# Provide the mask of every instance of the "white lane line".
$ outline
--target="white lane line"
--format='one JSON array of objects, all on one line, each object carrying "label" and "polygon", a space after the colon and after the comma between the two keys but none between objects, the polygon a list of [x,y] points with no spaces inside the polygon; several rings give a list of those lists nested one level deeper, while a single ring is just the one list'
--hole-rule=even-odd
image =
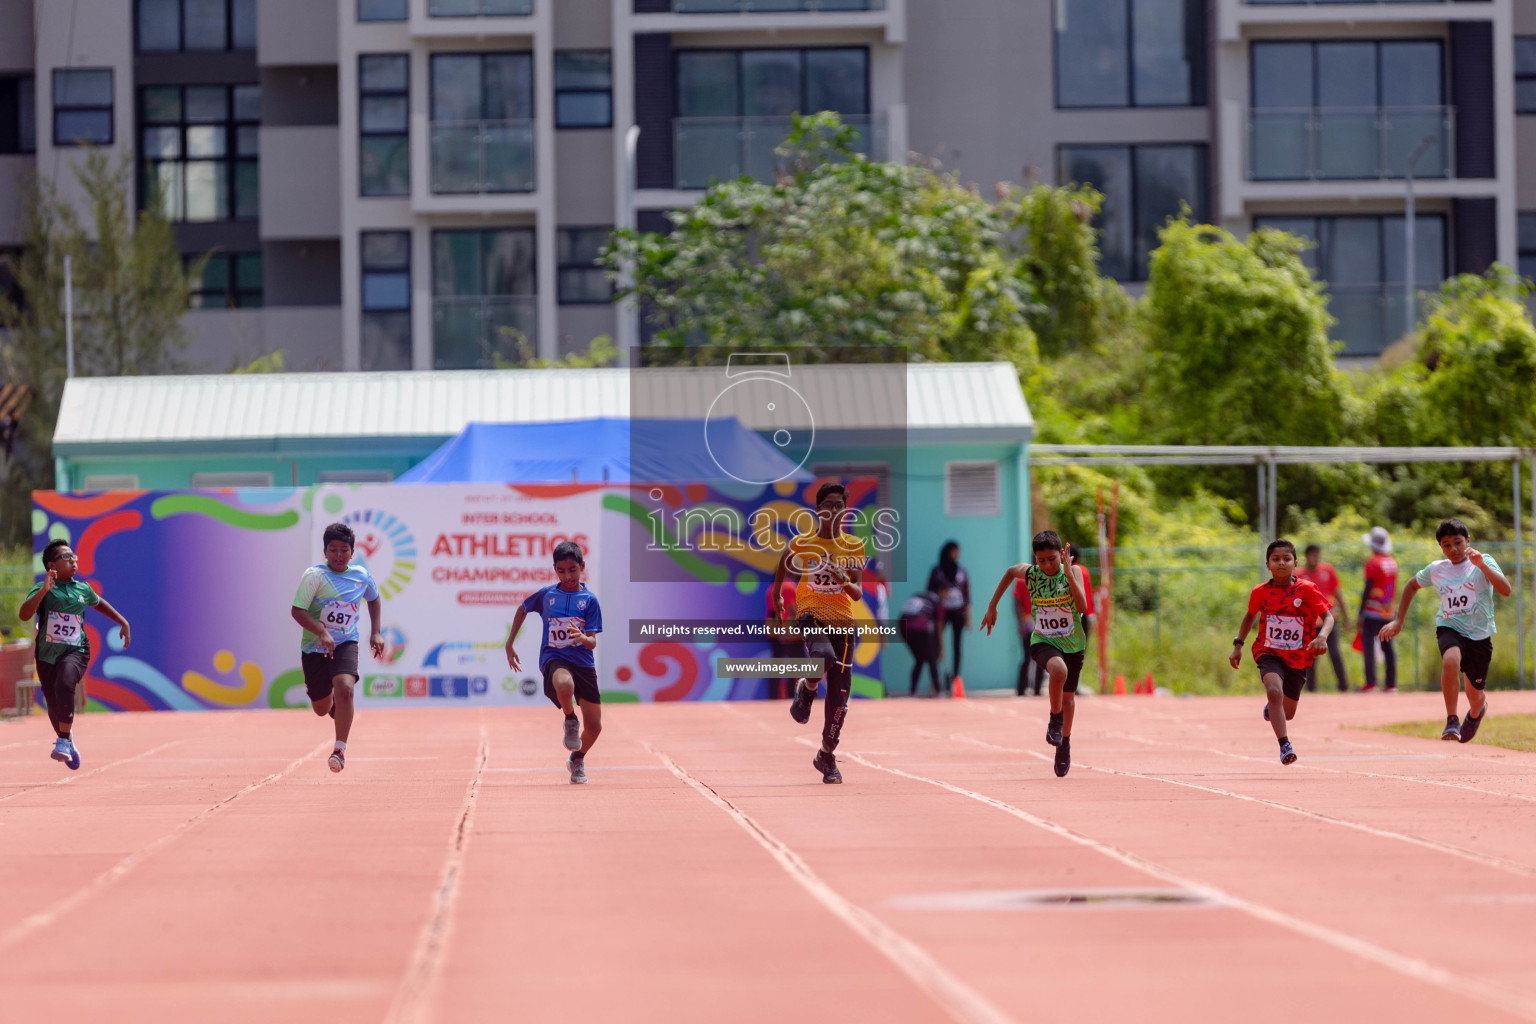
[{"label": "white lane line", "polygon": [[306,761],[331,748],[333,741],[327,740],[281,769],[247,785],[233,794],[207,807],[148,845],[130,854],[80,889],[44,910],[28,916],[0,936],[0,950],[51,924],[92,896],[122,879],[141,863],[190,830],[240,798],[284,777]]},{"label": "white lane line", "polygon": [[488,733],[482,717],[476,764],[449,839],[448,854],[443,866],[440,883],[433,895],[431,911],[419,935],[408,966],[385,1019],[386,1024],[431,1020],[431,1005],[450,935],[452,915],[460,889],[467,846],[472,833],[474,814],[489,755]]},{"label": "white lane line", "polygon": [[[1385,829],[1288,804],[1217,787],[1151,774],[1074,762],[1074,766],[1101,773],[1158,782],[1257,804],[1325,823],[1416,846],[1524,877],[1536,878],[1536,867],[1405,833]],[[1034,751],[1002,746],[954,733],[950,739],[1004,752],[1020,754],[1051,763],[1053,757]]]},{"label": "white lane line", "polygon": [[1536,1000],[1481,979],[1466,979],[1427,962],[1389,950],[1368,941],[1228,893],[1213,886],[1182,875],[1128,851],[1090,837],[995,798],[945,781],[878,764],[852,752],[840,756],[897,776],[923,782],[992,807],[1039,828],[1173,885],[1193,890],[1258,919],[1337,948],[1412,978],[1444,989],[1472,1001],[1536,1022]]},{"label": "white lane line", "polygon": [[12,793],[0,797],[0,802],[4,802],[28,793],[39,791],[50,787],[59,786],[96,775],[109,769],[145,758],[183,742],[179,740],[174,740],[132,756],[107,763],[83,773],[73,772],[53,781],[29,786]]},{"label": "white lane line", "polygon": [[769,853],[782,869],[819,903],[869,943],[957,1021],[979,1024],[1007,1024],[1015,1020],[942,966],[924,950],[831,888],[792,850],[741,809],[682,768],[665,753],[645,744],[671,773],[723,811]]}]

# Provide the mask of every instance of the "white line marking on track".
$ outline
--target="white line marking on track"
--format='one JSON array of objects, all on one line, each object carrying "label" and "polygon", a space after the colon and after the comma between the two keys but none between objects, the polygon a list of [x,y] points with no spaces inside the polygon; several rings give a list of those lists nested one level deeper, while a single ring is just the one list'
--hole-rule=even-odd
[{"label": "white line marking on track", "polygon": [[430,1007],[450,933],[451,919],[459,890],[467,847],[472,833],[474,814],[489,755],[488,733],[482,717],[475,770],[466,788],[465,796],[452,832],[439,886],[433,895],[432,910],[423,926],[400,986],[385,1018],[386,1024],[431,1020]]},{"label": "white line marking on track", "polygon": [[77,780],[90,777],[115,767],[142,759],[183,742],[176,740],[169,742],[132,756],[108,763],[82,773],[71,773],[53,781],[29,786],[0,798],[1,803],[28,793],[73,782]]},{"label": "white line marking on track", "polygon": [[768,852],[784,871],[817,901],[883,955],[956,1020],[978,1024],[1010,1024],[1014,1019],[941,966],[930,954],[831,888],[791,849],[738,807],[682,768],[665,753],[645,744],[672,774],[722,810]]},{"label": "white line marking on track", "polygon": [[[1536,878],[1536,867],[1405,833],[1380,828],[1323,813],[1226,789],[1150,774],[1074,762],[1074,767],[1107,774],[1159,782],[1274,808],[1303,817],[1376,836],[1406,843],[1524,877]],[[1039,752],[1002,746],[954,733],[949,739],[1004,752],[1021,754],[1050,763],[1054,758]]]},{"label": "white line marking on track", "polygon": [[0,936],[1,949],[52,923],[93,895],[123,878],[141,863],[185,833],[240,798],[287,775],[307,760],[318,755],[331,747],[333,741],[327,740],[281,769],[247,785],[231,795],[207,807],[156,840],[131,854],[78,890],[44,910],[28,916]]},{"label": "white line marking on track", "polygon": [[1471,1000],[1536,1022],[1536,1001],[1481,979],[1465,979],[1449,971],[1342,932],[1233,895],[1208,884],[1184,876],[1130,852],[1088,836],[997,799],[942,780],[922,776],[880,764],[853,753],[840,755],[872,768],[941,788],[998,809],[1027,823],[1169,883],[1206,894],[1257,919],[1322,942],[1422,982],[1440,987]]}]

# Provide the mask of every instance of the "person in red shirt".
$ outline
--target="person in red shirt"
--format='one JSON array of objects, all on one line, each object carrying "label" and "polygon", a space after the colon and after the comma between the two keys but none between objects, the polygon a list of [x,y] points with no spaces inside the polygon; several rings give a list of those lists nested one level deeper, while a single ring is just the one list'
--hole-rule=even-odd
[{"label": "person in red shirt", "polygon": [[[766,623],[769,629],[771,651],[774,659],[803,657],[803,644],[798,632],[790,623],[795,622],[795,594],[797,581],[787,579],[779,586],[785,617],[782,622],[774,618],[773,586],[771,581],[766,592],[767,604]],[[767,682],[767,699],[786,699],[791,696],[793,680],[785,678],[769,678]]]},{"label": "person in red shirt", "polygon": [[[1349,629],[1349,620],[1338,574],[1332,564],[1320,561],[1320,545],[1310,543],[1305,550],[1305,565],[1297,570],[1296,577],[1312,582],[1329,602],[1342,629]],[[1330,660],[1335,673],[1338,692],[1349,692],[1349,686],[1346,670],[1339,644],[1339,630],[1332,630],[1327,637],[1327,647]],[[1307,668],[1306,689],[1315,693],[1317,668],[1315,662]]]},{"label": "person in red shirt", "polygon": [[[1046,675],[1045,670],[1030,657],[1031,647],[1030,639],[1034,629],[1031,599],[1024,579],[1015,582],[1014,597],[1019,633],[1025,649],[1025,657],[1018,674],[1016,694],[1020,696],[1025,696],[1032,686],[1033,695],[1040,696]],[[1085,638],[1089,635],[1094,615],[1094,593],[1088,567],[1079,561],[1075,563],[1079,571],[1086,597],[1086,611],[1083,618]],[[1068,544],[1069,554],[1074,559],[1081,559],[1081,554],[1077,546]]]},{"label": "person in red shirt", "polygon": [[[1397,596],[1398,564],[1392,554],[1392,543],[1388,531],[1378,525],[1362,538],[1372,552],[1364,567],[1364,589],[1359,620],[1364,660],[1365,685],[1362,692],[1374,691],[1376,687],[1376,645],[1381,628],[1394,617]],[[1385,664],[1385,693],[1397,693],[1395,645],[1390,642],[1382,642],[1382,653]]]},{"label": "person in red shirt", "polygon": [[1328,601],[1313,583],[1296,577],[1296,550],[1289,540],[1272,541],[1266,551],[1266,564],[1272,579],[1254,588],[1228,662],[1235,669],[1239,667],[1247,633],[1257,620],[1259,630],[1252,652],[1268,696],[1263,717],[1270,722],[1279,743],[1281,764],[1290,765],[1298,758],[1288,738],[1286,723],[1293,718],[1305,681],[1305,671],[1317,654],[1327,649],[1327,637],[1335,623]]}]

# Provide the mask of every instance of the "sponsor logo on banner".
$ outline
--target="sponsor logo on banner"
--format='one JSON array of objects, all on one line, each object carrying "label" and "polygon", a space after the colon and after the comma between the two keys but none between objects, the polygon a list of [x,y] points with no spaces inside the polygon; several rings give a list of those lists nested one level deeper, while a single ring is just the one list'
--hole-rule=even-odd
[{"label": "sponsor logo on banner", "polygon": [[489,689],[489,681],[487,677],[479,676],[481,677],[472,677],[470,681],[470,692],[476,695],[483,695],[487,693]]},{"label": "sponsor logo on banner", "polygon": [[504,641],[485,642],[451,641],[439,644],[429,651],[421,663],[424,668],[456,669],[476,668],[503,659]]},{"label": "sponsor logo on banner", "polygon": [[421,698],[428,696],[428,680],[426,676],[406,676],[405,681],[405,697]]},{"label": "sponsor logo on banner", "polygon": [[470,679],[466,676],[432,676],[428,678],[429,684],[429,696],[439,698],[468,698],[470,690]]},{"label": "sponsor logo on banner", "polygon": [[377,509],[365,509],[349,513],[341,518],[342,523],[351,527],[356,537],[354,561],[360,561],[368,570],[378,584],[382,598],[390,599],[399,594],[413,579],[418,555],[415,538],[405,523],[393,514]]},{"label": "sponsor logo on banner", "polygon": [[403,677],[396,675],[372,675],[364,677],[364,692],[367,697],[401,697],[404,692]]},{"label": "sponsor logo on banner", "polygon": [[407,640],[402,630],[394,626],[387,626],[380,631],[385,645],[385,650],[383,660],[392,664],[400,661],[405,654]]},{"label": "sponsor logo on banner", "polygon": [[533,697],[538,691],[539,685],[538,681],[530,677],[520,679],[512,677],[502,678],[501,687],[503,692],[510,695],[521,695],[525,697]]}]

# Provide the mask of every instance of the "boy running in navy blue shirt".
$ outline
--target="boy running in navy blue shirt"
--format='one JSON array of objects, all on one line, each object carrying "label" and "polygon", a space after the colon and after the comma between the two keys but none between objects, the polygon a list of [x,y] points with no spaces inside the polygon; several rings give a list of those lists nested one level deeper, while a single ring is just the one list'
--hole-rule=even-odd
[{"label": "boy running in navy blue shirt", "polygon": [[[528,613],[540,613],[544,624],[539,660],[545,695],[565,713],[563,745],[572,752],[566,764],[573,785],[588,782],[583,760],[601,732],[601,702],[593,653],[602,622],[598,601],[580,580],[585,564],[580,547],[572,541],[561,541],[553,551],[554,568],[559,582],[545,587],[529,596],[518,609],[505,647],[509,666],[516,672],[522,667],[513,645]],[[579,726],[575,705],[580,704],[581,720]]]}]

